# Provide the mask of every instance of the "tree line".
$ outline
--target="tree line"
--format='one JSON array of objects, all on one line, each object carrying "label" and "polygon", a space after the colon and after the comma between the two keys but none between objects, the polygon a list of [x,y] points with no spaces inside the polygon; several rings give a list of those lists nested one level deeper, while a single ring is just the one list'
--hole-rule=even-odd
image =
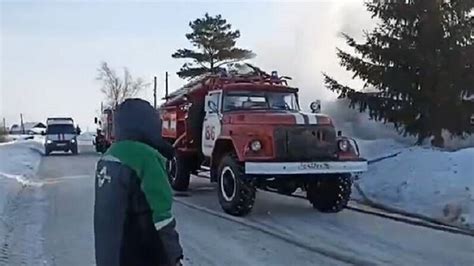
[{"label": "tree line", "polygon": [[[472,131],[469,121],[474,112],[474,42],[474,0],[391,0],[389,1],[365,1],[366,8],[378,22],[376,27],[370,32],[365,32],[363,41],[359,42],[347,34],[341,33],[349,47],[353,49],[352,53],[337,48],[336,54],[342,67],[364,82],[363,88],[353,88],[339,82],[328,73],[323,73],[325,86],[330,90],[338,93],[339,97],[349,99],[349,107],[368,113],[372,119],[393,125],[400,134],[416,136],[420,145],[425,139],[432,137],[432,145],[443,147],[444,141],[441,132],[445,129],[454,135],[463,135]],[[225,64],[252,58],[256,55],[250,50],[236,47],[237,40],[240,36],[240,31],[232,29],[232,25],[220,15],[213,16],[206,13],[203,17],[189,22],[190,32],[185,35],[192,48],[179,48],[171,57],[186,60],[177,74],[181,78],[190,79],[208,73],[216,73]],[[98,78],[103,84],[102,90],[113,106],[134,95],[148,85],[141,79],[134,79],[126,68],[122,76],[117,75],[106,63],[102,63],[98,71]],[[364,88],[370,88],[370,92],[365,92]]]}]

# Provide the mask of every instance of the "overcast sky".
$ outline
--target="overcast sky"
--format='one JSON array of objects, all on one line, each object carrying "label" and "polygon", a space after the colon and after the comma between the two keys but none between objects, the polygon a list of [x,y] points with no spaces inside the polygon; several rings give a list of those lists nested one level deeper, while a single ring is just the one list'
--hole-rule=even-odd
[{"label": "overcast sky", "polygon": [[[159,77],[159,95],[163,97],[164,71],[170,71],[170,90],[176,89],[185,83],[174,74],[184,62],[170,57],[177,48],[190,47],[183,35],[189,31],[188,22],[208,12],[212,15],[221,14],[242,34],[237,46],[254,50],[258,57],[251,61],[268,71],[277,70],[282,74],[293,77],[291,84],[300,88],[302,104],[306,106],[312,99],[328,99],[334,96],[323,87],[321,72],[327,72],[350,84],[358,84],[350,79],[351,75],[338,66],[335,51],[336,46],[344,47],[339,32],[345,32],[360,38],[363,30],[373,27],[374,23],[360,1],[334,1],[307,2],[199,2],[113,1],[1,1],[1,21],[0,118],[6,118],[8,125],[19,122],[19,114],[23,113],[26,121],[43,121],[49,116],[71,116],[85,129],[93,130],[93,119],[97,114],[103,97],[100,92],[100,84],[95,79],[99,62],[105,61],[115,68],[128,67],[134,76],[139,76],[151,82],[154,75]],[[152,87],[138,96],[152,102]]]}]

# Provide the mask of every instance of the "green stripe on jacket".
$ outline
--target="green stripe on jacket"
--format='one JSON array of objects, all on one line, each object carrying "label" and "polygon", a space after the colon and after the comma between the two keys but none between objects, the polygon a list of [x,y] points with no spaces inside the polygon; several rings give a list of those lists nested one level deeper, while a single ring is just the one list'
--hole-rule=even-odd
[{"label": "green stripe on jacket", "polygon": [[165,164],[166,160],[158,151],[147,145],[139,142],[126,140],[114,143],[108,150],[104,156],[111,155],[119,159],[125,165],[133,169],[141,181],[141,188],[145,195],[153,214],[153,222],[156,224],[172,218],[171,210],[172,202],[172,195],[171,188],[169,184]]}]

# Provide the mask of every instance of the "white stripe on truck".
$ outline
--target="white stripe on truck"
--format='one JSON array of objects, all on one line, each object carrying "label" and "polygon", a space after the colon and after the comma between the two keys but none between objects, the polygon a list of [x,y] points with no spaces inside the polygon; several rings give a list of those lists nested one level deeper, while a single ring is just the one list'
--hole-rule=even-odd
[{"label": "white stripe on truck", "polygon": [[304,125],[305,123],[303,115],[300,113],[292,113],[292,114],[295,118],[295,123],[298,125]]},{"label": "white stripe on truck", "polygon": [[317,118],[315,114],[311,113],[301,113],[304,115],[308,117],[308,123],[311,125],[316,125],[317,123]]}]

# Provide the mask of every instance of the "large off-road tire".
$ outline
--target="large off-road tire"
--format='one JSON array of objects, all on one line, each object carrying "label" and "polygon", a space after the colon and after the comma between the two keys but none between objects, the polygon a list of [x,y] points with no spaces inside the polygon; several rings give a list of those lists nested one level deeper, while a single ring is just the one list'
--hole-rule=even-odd
[{"label": "large off-road tire", "polygon": [[51,150],[47,148],[45,148],[45,156],[49,156],[51,152]]},{"label": "large off-road tire", "polygon": [[237,163],[234,155],[225,155],[221,161],[218,168],[218,194],[219,202],[223,210],[227,213],[236,216],[243,216],[249,213],[252,209],[255,201],[256,191],[255,186],[248,181],[243,179],[243,167]]},{"label": "large off-road tire", "polygon": [[169,181],[172,188],[177,191],[185,191],[188,189],[190,181],[190,171],[188,163],[185,156],[181,156],[175,155],[172,160],[168,161],[167,169],[168,173]]},{"label": "large off-road tire", "polygon": [[307,184],[307,197],[309,201],[310,201],[314,208],[322,212],[329,213],[339,212],[345,208],[350,198],[352,181],[351,181],[350,177],[344,176],[329,176],[322,179],[311,182]]},{"label": "large off-road tire", "polygon": [[77,146],[73,146],[71,149],[72,154],[74,155],[78,155],[78,146],[76,145]]}]

